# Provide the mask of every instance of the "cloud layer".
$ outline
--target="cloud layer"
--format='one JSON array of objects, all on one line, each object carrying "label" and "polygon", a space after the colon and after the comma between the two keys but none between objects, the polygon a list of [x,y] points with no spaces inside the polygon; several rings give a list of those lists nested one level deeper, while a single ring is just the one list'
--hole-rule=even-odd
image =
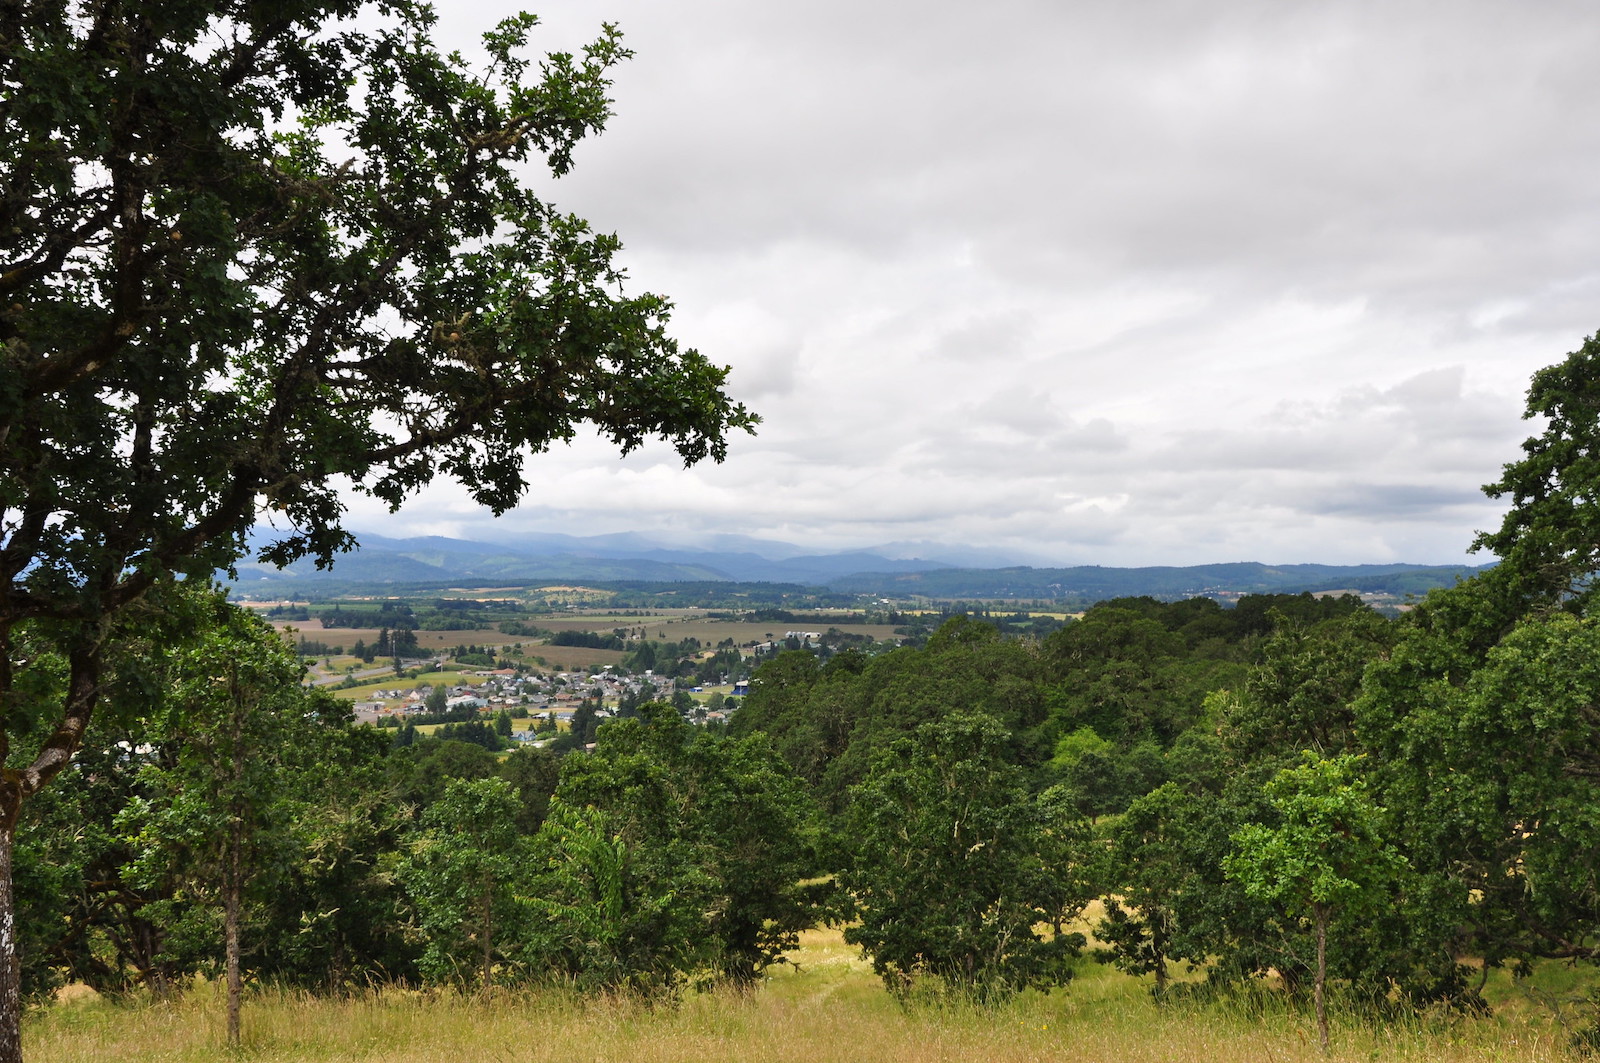
[{"label": "cloud layer", "polygon": [[[604,19],[619,21],[637,55],[616,77],[617,119],[549,192],[558,203],[623,236],[634,283],[673,297],[679,338],[732,367],[731,388],[766,418],[721,467],[684,470],[662,449],[620,460],[592,439],[541,459],[534,496],[495,527],[441,485],[382,523],[371,505],[353,497],[352,524],[388,532],[507,536],[517,530],[739,532],[835,548],[914,540],[999,548],[1042,561],[1111,563],[1454,561],[1498,512],[1479,492],[1530,429],[1518,416],[1528,374],[1573,348],[1597,325],[1600,131],[1585,109],[1600,93],[1600,12],[1582,4],[1168,2],[1133,5],[816,3],[795,5],[576,0],[547,15],[541,46],[574,49]],[[443,31],[461,44],[510,9],[487,3],[452,8]]]}]

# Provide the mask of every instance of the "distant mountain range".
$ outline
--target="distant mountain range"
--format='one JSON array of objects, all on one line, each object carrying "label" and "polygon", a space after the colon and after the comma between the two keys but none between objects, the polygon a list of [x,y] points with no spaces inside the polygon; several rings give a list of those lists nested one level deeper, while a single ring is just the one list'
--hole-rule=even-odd
[{"label": "distant mountain range", "polygon": [[[953,567],[949,562],[898,559],[867,551],[812,555],[788,544],[738,539],[734,549],[690,549],[667,546],[633,534],[584,538],[554,535],[530,536],[515,543],[489,543],[438,537],[395,539],[369,533],[357,533],[359,548],[338,557],[332,572],[318,572],[309,560],[282,571],[260,563],[240,563],[238,583],[311,583],[486,584],[557,580],[678,582],[726,581],[791,583],[821,587],[840,577],[866,572],[893,574],[914,573]],[[263,537],[252,537],[252,547],[268,541]]]},{"label": "distant mountain range", "polygon": [[[1023,566],[1005,555],[946,550],[926,544],[895,544],[875,550],[819,554],[785,543],[725,535],[700,548],[669,545],[635,534],[583,538],[559,535],[528,536],[513,543],[491,543],[436,537],[398,539],[358,532],[359,548],[339,557],[332,571],[319,572],[308,560],[283,571],[257,562],[241,562],[235,583],[239,592],[287,596],[328,595],[391,587],[397,592],[448,587],[484,587],[554,582],[734,582],[794,584],[846,593],[941,598],[1101,599],[1142,594],[1162,598],[1249,593],[1348,590],[1399,597],[1450,584],[1478,570],[1470,566],[1372,565],[1340,566],[1307,564],[1276,566],[1252,563],[1136,568]],[[902,557],[907,547],[941,551],[945,557]],[[267,536],[253,536],[253,547],[269,541]]]}]

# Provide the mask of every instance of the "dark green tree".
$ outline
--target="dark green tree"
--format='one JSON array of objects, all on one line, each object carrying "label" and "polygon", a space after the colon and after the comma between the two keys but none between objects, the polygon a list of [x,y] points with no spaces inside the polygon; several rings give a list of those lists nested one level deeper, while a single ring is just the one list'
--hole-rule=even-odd
[{"label": "dark green tree", "polygon": [[[636,718],[618,721],[601,730],[593,755],[566,761],[556,800],[572,812],[540,838],[548,853],[560,853],[557,836],[582,840],[597,831],[611,840],[603,851],[584,841],[578,848],[586,857],[550,857],[548,929],[551,957],[566,974],[584,981],[649,989],[669,987],[694,970],[708,969],[737,985],[748,985],[795,943],[797,932],[818,920],[817,889],[801,883],[816,870],[806,831],[809,806],[798,784],[764,738],[726,739],[690,727],[668,704],[646,703]],[[610,865],[608,853],[617,854],[616,881],[603,892],[615,910],[602,938],[605,948],[580,944],[592,916],[583,911]]]},{"label": "dark green tree", "polygon": [[[175,575],[204,579],[242,556],[244,535],[264,506],[283,530],[261,556],[278,564],[309,555],[324,564],[353,541],[340,524],[340,478],[394,505],[442,473],[497,513],[514,504],[526,485],[525,458],[591,424],[625,451],[660,436],[688,462],[724,456],[727,432],[755,420],[722,392],[726,372],[666,337],[661,297],[621,294],[615,240],[552,208],[531,191],[524,164],[540,158],[555,175],[570,170],[575,144],[609,117],[608,69],[627,54],[610,27],[580,56],[560,54],[532,68],[523,49],[533,18],[512,18],[485,37],[488,64],[478,71],[432,46],[433,9],[410,0],[384,5],[358,26],[356,0],[294,0],[280,5],[15,1],[0,5],[0,503],[0,752],[8,766],[0,790],[0,928],[12,926],[10,847],[21,805],[69,763],[104,692],[108,647],[119,615]],[[20,1059],[16,941],[0,933],[0,1062]],[[40,657],[21,650],[25,639],[48,639],[65,670],[54,698],[24,696]]]},{"label": "dark green tree", "polygon": [[[1600,884],[1592,854],[1600,849],[1600,832],[1591,813],[1600,802],[1600,668],[1600,620],[1557,612],[1527,616],[1481,655],[1472,651],[1470,625],[1437,626],[1431,620],[1407,626],[1392,655],[1370,666],[1365,694],[1358,703],[1362,734],[1386,759],[1384,800],[1397,811],[1404,851],[1426,883],[1437,920],[1437,949],[1457,954],[1469,950],[1489,967],[1524,965],[1539,956],[1600,963]],[[1451,615],[1473,613],[1463,598],[1476,599],[1483,610],[1495,613],[1494,595],[1472,583],[1432,595],[1420,610],[1426,616],[1449,602]]]},{"label": "dark green tree", "polygon": [[398,801],[422,810],[439,799],[450,782],[457,780],[478,780],[494,776],[497,762],[495,756],[481,745],[423,735],[409,747],[397,748],[386,763],[387,784]]},{"label": "dark green tree", "polygon": [[[174,639],[158,639],[138,668],[154,696],[141,701],[136,727],[120,730],[113,714],[100,715],[73,766],[75,786],[48,788],[27,805],[18,836],[20,904],[32,986],[51,973],[114,993],[143,985],[158,996],[188,973],[227,973],[231,922],[241,946],[235,961],[253,975],[291,985],[340,989],[413,972],[414,956],[402,932],[406,920],[385,861],[397,846],[399,814],[384,785],[382,762],[389,740],[376,730],[348,726],[345,704],[302,689],[291,661],[286,684],[265,692],[242,717],[217,699],[230,678],[263,674],[248,664],[288,650],[273,632],[219,608],[224,627]],[[240,728],[250,745],[244,760],[235,765],[219,721]],[[241,847],[250,858],[242,877],[227,868],[230,851]],[[238,887],[238,903],[227,911],[232,886]]]},{"label": "dark green tree", "polygon": [[1095,958],[1110,961],[1128,974],[1153,976],[1156,1000],[1165,999],[1171,960],[1184,957],[1176,906],[1185,892],[1201,887],[1187,849],[1190,844],[1188,827],[1193,799],[1177,785],[1170,782],[1134,801],[1112,830],[1107,884],[1112,894],[1105,901],[1107,916],[1096,928],[1096,937],[1108,944]]},{"label": "dark green tree", "polygon": [[984,1001],[999,1000],[1025,987],[1058,985],[1071,977],[1068,962],[1082,944],[1081,934],[1058,934],[1042,940],[1034,927],[1073,914],[1094,895],[1088,890],[1074,896],[1073,885],[1085,878],[1071,873],[1060,842],[1072,814],[1059,802],[1040,803],[1029,795],[1020,769],[1008,763],[1009,737],[995,720],[978,715],[956,715],[924,726],[880,753],[865,781],[852,789],[843,829],[851,861],[840,877],[858,921],[845,930],[845,940],[862,947],[889,989],[903,996],[929,975],[938,989]]},{"label": "dark green tree", "polygon": [[1483,489],[1492,498],[1510,498],[1511,505],[1498,530],[1477,535],[1472,549],[1488,549],[1500,557],[1509,589],[1528,603],[1568,602],[1568,608],[1586,607],[1596,590],[1594,575],[1600,571],[1600,506],[1595,489],[1600,482],[1600,456],[1595,447],[1600,438],[1600,336],[1597,332],[1561,362],[1537,371],[1531,380],[1524,417],[1544,419],[1545,430],[1523,442],[1524,457],[1504,466],[1501,478]]},{"label": "dark green tree", "polygon": [[568,806],[559,793],[550,801],[547,818],[532,843],[536,872],[529,902],[532,917],[527,955],[531,966],[584,988],[652,994],[670,991],[707,958],[697,903],[702,880],[691,864],[674,860],[686,854],[656,844],[644,849],[630,839],[625,827],[600,808]]},{"label": "dark green tree", "polygon": [[174,850],[184,851],[196,882],[215,882],[222,911],[227,995],[227,1043],[239,1045],[242,978],[240,959],[242,912],[254,867],[279,863],[264,853],[286,847],[278,828],[283,825],[281,754],[287,727],[309,708],[303,703],[299,667],[270,628],[234,609],[222,607],[218,624],[204,634],[188,659],[178,662],[173,704],[177,716],[166,732],[181,744],[177,763],[163,772],[159,789],[166,791],[144,850],[167,859]]},{"label": "dark green tree", "polygon": [[384,760],[388,751],[386,738],[370,729],[319,715],[317,727],[301,729],[284,754],[289,794],[286,810],[291,845],[287,865],[280,871],[281,888],[267,893],[259,903],[253,969],[266,981],[340,994],[381,980],[414,977],[419,949],[410,932],[415,915],[394,876],[394,855],[403,849],[409,810],[396,804],[385,784]]},{"label": "dark green tree", "polygon": [[401,865],[400,875],[417,906],[428,942],[423,959],[423,973],[442,981],[465,981],[472,971],[486,996],[495,982],[496,962],[515,954],[525,932],[530,861],[525,846],[516,829],[518,802],[512,786],[501,778],[450,781],[440,798],[423,813],[421,832]]},{"label": "dark green tree", "polygon": [[595,703],[590,699],[586,698],[581,700],[570,721],[570,734],[573,742],[579,749],[588,744],[595,742],[599,722]]},{"label": "dark green tree", "polygon": [[1271,757],[1284,758],[1284,766],[1297,760],[1305,749],[1328,757],[1360,751],[1353,710],[1367,665],[1391,648],[1397,633],[1396,625],[1367,608],[1311,625],[1285,622],[1262,644],[1260,660],[1229,707],[1220,729],[1227,747],[1241,760],[1261,760]]},{"label": "dark green tree", "polygon": [[[1600,737],[1594,705],[1592,609],[1600,560],[1600,509],[1595,502],[1600,475],[1600,339],[1597,334],[1562,361],[1533,375],[1525,412],[1546,425],[1484,490],[1511,503],[1499,529],[1478,535],[1473,547],[1498,553],[1500,564],[1452,588],[1433,592],[1406,616],[1393,650],[1369,666],[1357,708],[1358,735],[1383,759],[1383,801],[1396,810],[1404,848],[1428,903],[1433,950],[1450,960],[1466,951],[1482,959],[1484,972],[1504,964],[1519,968],[1542,955],[1589,962],[1600,960],[1600,894],[1589,853],[1597,842],[1581,809],[1593,806],[1599,767],[1591,753]],[[1461,983],[1460,966],[1440,960],[1437,967]]]},{"label": "dark green tree", "polygon": [[559,758],[547,749],[524,746],[512,751],[510,755],[500,761],[495,770],[496,774],[511,784],[517,795],[519,804],[516,820],[518,831],[526,836],[536,833],[545,818],[548,804],[559,783]]}]

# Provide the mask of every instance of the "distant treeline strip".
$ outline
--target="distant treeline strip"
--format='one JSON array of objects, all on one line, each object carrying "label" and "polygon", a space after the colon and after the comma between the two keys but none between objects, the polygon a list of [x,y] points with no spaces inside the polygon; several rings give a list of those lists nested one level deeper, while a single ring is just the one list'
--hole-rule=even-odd
[{"label": "distant treeline strip", "polygon": [[625,640],[614,634],[603,635],[594,632],[575,630],[566,630],[552,633],[547,640],[549,645],[614,650],[622,650],[628,648]]},{"label": "distant treeline strip", "polygon": [[1168,599],[1233,592],[1258,593],[1341,590],[1358,590],[1370,593],[1420,594],[1434,588],[1448,587],[1483,570],[1472,566],[1371,565],[1339,566],[1313,564],[1272,566],[1254,562],[1184,567],[1107,568],[1098,566],[1058,568],[952,569],[893,575],[862,574],[829,581],[831,589],[859,594],[878,593],[892,597],[921,596],[936,599],[998,599],[1021,598],[1101,601],[1115,598],[1145,596]]}]

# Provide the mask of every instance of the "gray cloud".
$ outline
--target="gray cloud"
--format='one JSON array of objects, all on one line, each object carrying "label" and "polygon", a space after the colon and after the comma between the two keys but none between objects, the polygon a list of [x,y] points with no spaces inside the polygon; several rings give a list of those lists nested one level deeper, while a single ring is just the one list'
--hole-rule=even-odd
[{"label": "gray cloud", "polygon": [[[801,6],[577,1],[549,13],[545,46],[575,48],[605,18],[619,20],[638,56],[616,74],[617,118],[548,194],[625,241],[631,288],[663,291],[678,303],[673,332],[731,370],[730,387],[766,418],[755,439],[735,439],[727,464],[685,472],[663,447],[623,460],[589,438],[539,459],[536,496],[504,525],[586,533],[630,528],[776,535],[832,548],[904,539],[1002,547],[1045,559],[1131,564],[1238,560],[1455,560],[1498,510],[1478,493],[1531,427],[1518,419],[1527,375],[1575,347],[1596,324],[1600,130],[1584,109],[1600,92],[1600,12],[1575,0],[1511,7],[1497,1],[1280,4],[1257,0],[1089,5],[1003,0],[982,7],[822,1]],[[384,527],[472,530],[485,519],[441,486]],[[485,0],[452,10],[445,31],[458,36],[512,8]],[[378,527],[382,515],[355,502],[358,526]]]}]

